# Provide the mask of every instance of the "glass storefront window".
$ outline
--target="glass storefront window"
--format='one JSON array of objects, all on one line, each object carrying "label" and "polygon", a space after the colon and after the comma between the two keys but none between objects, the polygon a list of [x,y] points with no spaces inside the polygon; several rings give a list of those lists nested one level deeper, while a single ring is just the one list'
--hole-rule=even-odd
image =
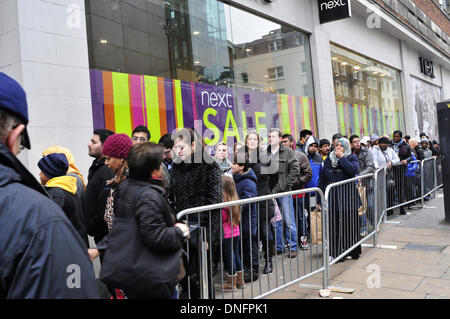
[{"label": "glass storefront window", "polygon": [[206,142],[211,146],[224,140],[231,147],[235,141],[242,141],[249,129],[268,129],[276,127],[298,139],[300,130],[307,128],[318,134],[308,36],[300,31],[260,17],[215,0],[153,0],[141,1],[109,0],[85,0],[93,101],[94,128],[105,127],[121,133],[131,134],[132,128],[141,125],[146,125],[151,132],[153,141],[176,128],[193,127],[206,134]]},{"label": "glass storefront window", "polygon": [[400,71],[330,43],[337,113],[340,133],[348,136],[355,134],[361,136],[382,135],[389,134],[398,129],[404,132],[404,123],[403,106],[400,76]]}]

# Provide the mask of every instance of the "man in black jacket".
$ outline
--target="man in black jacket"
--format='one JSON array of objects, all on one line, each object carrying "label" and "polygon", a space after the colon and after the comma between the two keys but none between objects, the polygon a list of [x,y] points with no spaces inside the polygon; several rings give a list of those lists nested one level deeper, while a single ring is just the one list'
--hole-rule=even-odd
[{"label": "man in black jacket", "polygon": [[106,182],[114,177],[114,172],[105,165],[105,159],[102,154],[103,144],[109,136],[114,134],[114,132],[104,129],[98,129],[94,131],[91,141],[88,145],[89,149],[89,155],[95,158],[92,165],[89,170],[88,183],[85,195],[84,210],[86,218],[86,226],[88,235],[93,236],[96,243],[100,242],[108,232],[107,225],[104,219],[106,200],[110,189],[106,186]]},{"label": "man in black jacket", "polygon": [[[406,170],[406,164],[410,162],[412,159],[411,149],[409,145],[402,139],[402,131],[396,130],[393,134],[393,143],[394,141],[393,149],[398,155],[402,165],[403,163],[404,167],[401,171],[403,174],[400,176],[404,176],[404,171]],[[397,194],[399,198],[399,203],[403,203],[403,202],[407,201],[406,196],[407,183],[406,178],[401,177],[398,183],[397,190]],[[406,212],[404,206],[400,206],[400,214],[406,215]]]},{"label": "man in black jacket", "polygon": [[99,298],[94,272],[83,243],[78,234],[61,209],[49,199],[47,194],[38,182],[16,157],[20,152],[21,146],[30,149],[30,144],[26,129],[28,122],[27,102],[25,93],[18,83],[4,74],[0,72],[0,222],[0,299],[8,298],[15,299],[70,299]]}]

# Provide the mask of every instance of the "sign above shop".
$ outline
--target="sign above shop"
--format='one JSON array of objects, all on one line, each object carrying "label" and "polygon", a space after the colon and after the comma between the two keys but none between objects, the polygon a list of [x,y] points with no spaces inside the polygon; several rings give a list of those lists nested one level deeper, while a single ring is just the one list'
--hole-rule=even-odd
[{"label": "sign above shop", "polygon": [[346,18],[351,17],[351,5],[350,0],[318,0],[319,8],[319,16],[321,24]]},{"label": "sign above shop", "polygon": [[421,72],[422,73],[432,78],[435,78],[434,73],[433,62],[429,60],[419,57]]}]

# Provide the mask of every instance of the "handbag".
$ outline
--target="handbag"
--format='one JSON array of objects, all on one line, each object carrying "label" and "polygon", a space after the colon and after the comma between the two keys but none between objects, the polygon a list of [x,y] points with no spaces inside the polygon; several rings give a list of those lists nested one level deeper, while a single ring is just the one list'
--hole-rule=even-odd
[{"label": "handbag", "polygon": [[361,206],[358,208],[358,212],[359,216],[366,214],[368,205],[367,200],[367,198],[366,187],[365,187],[360,184],[358,184],[357,187],[358,193],[362,203],[361,202]]},{"label": "handbag", "polygon": [[[122,289],[128,294],[138,298],[151,298],[166,299],[173,296],[178,281],[177,277],[180,272],[180,262],[182,255],[182,249],[168,252],[153,252],[146,247],[141,237],[136,219],[133,212],[123,212],[117,216],[111,231],[108,235],[108,246],[105,251],[100,274],[101,280],[112,287]],[[131,202],[136,204],[136,199],[140,196],[145,189],[143,191],[134,193],[135,199]],[[119,212],[122,205],[119,203]]]}]

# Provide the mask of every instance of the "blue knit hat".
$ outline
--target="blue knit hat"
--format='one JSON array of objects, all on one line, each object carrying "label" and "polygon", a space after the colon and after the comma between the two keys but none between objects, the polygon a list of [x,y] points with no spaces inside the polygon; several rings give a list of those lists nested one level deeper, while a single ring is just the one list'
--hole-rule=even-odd
[{"label": "blue knit hat", "polygon": [[69,164],[66,155],[61,153],[54,153],[48,155],[44,157],[39,161],[38,165],[41,170],[47,177],[51,179],[57,177],[66,175],[69,167]]}]

